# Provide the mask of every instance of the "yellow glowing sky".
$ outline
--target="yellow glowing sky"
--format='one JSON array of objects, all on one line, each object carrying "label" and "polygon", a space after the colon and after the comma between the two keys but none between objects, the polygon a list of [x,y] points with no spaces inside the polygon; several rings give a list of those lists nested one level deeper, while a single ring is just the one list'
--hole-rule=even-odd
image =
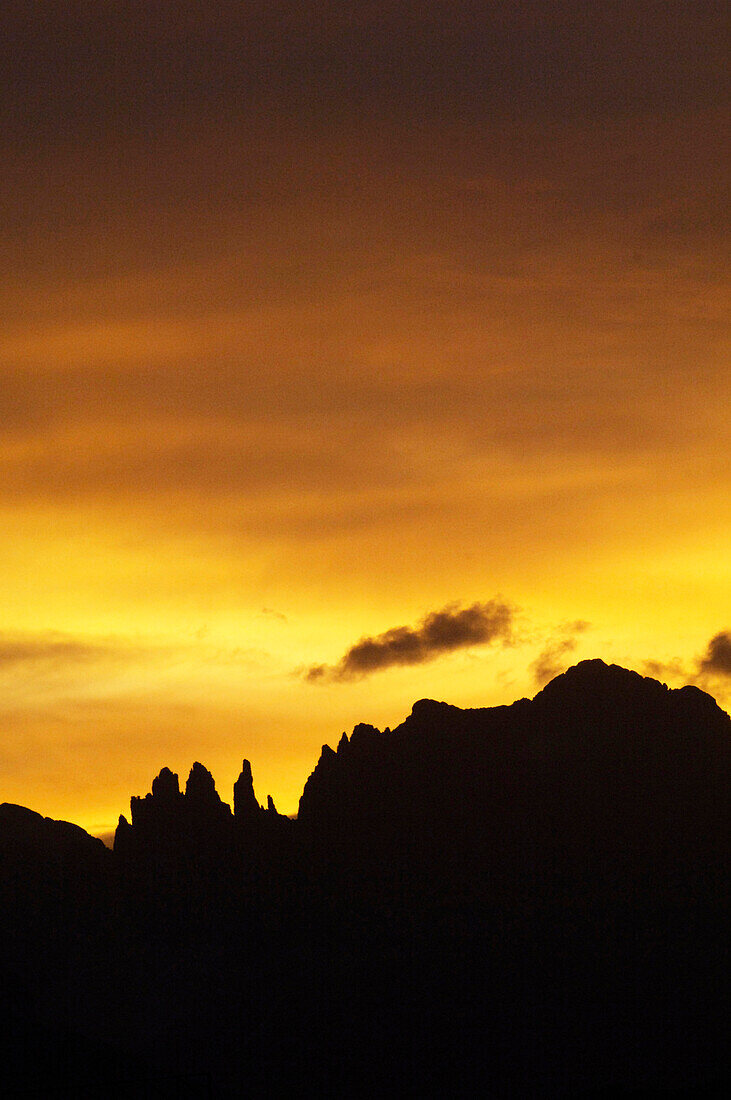
[{"label": "yellow glowing sky", "polygon": [[[0,797],[103,832],[166,764],[183,775],[201,758],[227,801],[243,757],[251,758],[258,796],[291,813],[322,745],[359,721],[395,726],[424,695],[466,706],[509,702],[538,688],[531,666],[545,650],[557,650],[557,668],[591,655],[639,668],[657,660],[673,685],[696,677],[728,707],[731,677],[698,671],[711,637],[731,627],[729,408],[726,311],[724,113],[718,103],[713,4],[657,43],[652,3],[641,2],[646,24],[602,23],[576,36],[568,23],[547,28],[564,67],[534,87],[516,60],[533,50],[538,68],[548,64],[530,30],[505,18],[488,26],[500,85],[492,86],[469,52],[481,6],[429,4],[440,18],[413,28],[392,4],[371,4],[346,27],[336,6],[321,3],[321,29],[296,52],[300,24],[243,25],[236,5],[223,4],[220,27],[187,2],[189,41],[163,2],[148,29],[136,4],[108,41],[101,22],[80,22],[56,49],[21,3],[13,33],[26,44],[24,83],[3,110],[0,260],[0,686]],[[433,610],[497,597],[516,608],[511,644],[475,646],[347,682],[305,682],[302,671],[317,663],[334,665],[359,638],[417,622]],[[253,62],[257,35],[275,61],[264,77]],[[239,66],[251,65],[244,81],[228,39],[247,30]],[[125,41],[108,81],[96,61]],[[205,48],[224,60],[181,76]],[[73,3],[52,8],[55,20],[92,9]],[[402,50],[384,46],[385,27]]]}]

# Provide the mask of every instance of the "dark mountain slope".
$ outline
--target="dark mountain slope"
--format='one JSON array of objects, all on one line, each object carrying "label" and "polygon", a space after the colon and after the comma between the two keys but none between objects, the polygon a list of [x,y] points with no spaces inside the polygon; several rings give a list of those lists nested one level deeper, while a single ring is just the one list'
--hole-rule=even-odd
[{"label": "dark mountain slope", "polygon": [[50,920],[57,924],[61,919],[80,914],[97,900],[113,863],[112,853],[97,839],[92,837],[77,825],[48,818],[24,807],[3,802],[0,806],[0,878],[3,908],[15,912],[18,926],[43,926]]},{"label": "dark mountain slope", "polygon": [[20,807],[0,807],[0,970],[22,994],[6,1034],[6,1062],[20,1078],[17,1092],[33,1088],[47,1095],[231,1096],[308,1091],[325,1096],[554,1096],[703,1089],[723,1083],[727,944],[728,792],[731,721],[710,697],[692,687],[676,691],[624,669],[592,660],[567,671],[534,697],[506,707],[467,710],[424,699],[393,733],[362,725],[323,754],[305,786],[296,823],[258,805],[247,761],[234,790],[234,812],[220,799],[209,771],[196,763],[183,793],[176,775],[163,768],[146,797],[132,799],[131,823],[121,818],[113,853],[73,826],[48,821]]},{"label": "dark mountain slope", "polygon": [[[585,1089],[688,1086],[721,1073],[728,916],[729,767],[731,722],[710,697],[692,686],[675,691],[624,669],[595,661],[582,663],[550,683],[533,701],[522,700],[509,707],[467,710],[424,699],[392,734],[361,725],[323,754],[302,795],[299,823],[326,894],[340,907],[341,927],[353,918],[364,943],[376,941],[375,923],[390,929],[372,953],[390,943],[412,963],[395,965],[410,1003],[434,1008],[428,1030],[467,1046],[465,1089],[487,1071],[478,1051],[492,1064],[494,1088],[526,1087],[533,1073],[544,1079],[542,1095]],[[485,1003],[501,1006],[492,1021],[493,1037],[475,1031],[475,1020]],[[373,921],[364,933],[356,921],[363,912]]]},{"label": "dark mountain slope", "polygon": [[360,725],[332,751],[326,747],[301,796],[299,824],[321,859],[342,861],[343,869],[366,859],[374,873],[388,876],[396,866],[413,878],[420,866],[426,883],[451,875],[450,886],[470,891],[534,887],[545,879],[549,888],[587,889],[587,875],[599,889],[617,872],[663,879],[669,890],[681,864],[691,878],[720,871],[726,851],[731,720],[708,695],[691,686],[675,691],[622,668],[586,661],[551,682],[533,701],[522,700],[509,707],[467,710],[424,699],[414,705],[411,715],[390,734]]}]

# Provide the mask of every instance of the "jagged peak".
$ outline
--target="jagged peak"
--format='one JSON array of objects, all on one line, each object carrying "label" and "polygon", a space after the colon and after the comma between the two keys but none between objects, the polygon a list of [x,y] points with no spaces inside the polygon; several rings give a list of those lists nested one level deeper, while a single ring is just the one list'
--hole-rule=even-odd
[{"label": "jagged peak", "polygon": [[180,795],[179,776],[166,767],[163,767],[158,775],[152,782],[152,793],[153,797],[165,800],[170,800],[177,799]]},{"label": "jagged peak", "polygon": [[[648,690],[657,694],[674,693],[687,690],[683,688],[670,690],[665,684],[653,677],[643,675],[638,672],[613,663],[609,664],[598,658],[580,661],[554,678],[536,695],[535,699],[560,697],[563,693],[572,697],[584,696],[588,699],[614,694],[620,696],[644,690]],[[700,689],[691,685],[687,685],[699,697],[703,696],[715,704],[715,700]]]},{"label": "jagged peak", "polygon": [[120,814],[118,824],[114,835],[113,848],[116,853],[124,852],[129,842],[129,839],[133,832],[133,826],[122,813]]},{"label": "jagged peak", "polygon": [[410,718],[420,722],[428,722],[440,719],[449,713],[452,713],[460,709],[448,703],[427,698],[423,698],[415,702],[412,707]]},{"label": "jagged peak", "polygon": [[433,699],[428,697],[425,697],[414,702],[412,706],[412,713],[419,713],[424,711],[441,710],[445,708],[451,708],[452,705],[445,702]]},{"label": "jagged peak", "polygon": [[381,736],[381,731],[376,727],[370,724],[364,723],[360,723],[355,726],[351,735],[350,742],[351,746],[357,746],[372,742],[373,738]]},{"label": "jagged peak", "polygon": [[240,776],[236,781],[233,788],[234,800],[234,816],[238,818],[244,818],[258,815],[262,810],[256,799],[253,783],[253,777],[251,765],[248,759],[243,759]]},{"label": "jagged peak", "polygon": [[244,758],[242,761],[242,765],[239,780],[243,782],[249,783],[253,786],[253,775],[251,763],[248,759]]},{"label": "jagged peak", "polygon": [[220,801],[220,797],[215,788],[215,782],[211,773],[206,767],[199,762],[195,762],[190,771],[186,785],[185,798],[197,801]]},{"label": "jagged peak", "polygon": [[648,677],[644,677],[635,671],[613,663],[608,664],[600,658],[584,659],[570,667],[550,681],[543,690],[550,689],[567,684],[579,686],[588,690],[598,686],[614,687],[619,683],[628,683],[639,684],[643,682],[659,683]]}]

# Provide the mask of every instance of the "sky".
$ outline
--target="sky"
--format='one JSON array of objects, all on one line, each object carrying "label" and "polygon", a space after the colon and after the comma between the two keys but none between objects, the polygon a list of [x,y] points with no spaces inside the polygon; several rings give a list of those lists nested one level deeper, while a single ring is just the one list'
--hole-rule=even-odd
[{"label": "sky", "polygon": [[244,757],[251,759],[257,796],[292,814],[321,747],[362,721],[393,728],[422,696],[471,707],[512,703],[583,657],[602,657],[677,685],[694,681],[731,706],[731,488],[726,247],[728,103],[726,3],[693,0],[364,3],[165,0],[5,0],[0,30],[0,797],[104,833],[164,765],[186,776],[195,759],[209,766],[226,801]]}]

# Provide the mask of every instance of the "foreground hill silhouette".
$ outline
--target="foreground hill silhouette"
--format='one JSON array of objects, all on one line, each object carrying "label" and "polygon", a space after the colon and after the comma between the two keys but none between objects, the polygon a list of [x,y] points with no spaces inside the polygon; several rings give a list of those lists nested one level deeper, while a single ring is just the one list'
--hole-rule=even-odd
[{"label": "foreground hill silhouette", "polygon": [[8,982],[5,1067],[17,1094],[207,1096],[313,1091],[320,1095],[571,1095],[706,1089],[723,1085],[730,718],[694,686],[675,690],[622,668],[588,660],[555,679],[534,698],[503,707],[467,710],[424,699],[393,732],[360,724],[333,749],[326,747],[305,786],[296,822],[258,804],[247,760],[234,789],[233,810],[220,799],[210,772],[196,762],[182,792],[178,777],[164,767],[147,795],[131,800],[131,822],[121,817],[112,853],[72,825],[50,821],[20,807],[0,806],[0,880],[2,884],[2,971]]}]

